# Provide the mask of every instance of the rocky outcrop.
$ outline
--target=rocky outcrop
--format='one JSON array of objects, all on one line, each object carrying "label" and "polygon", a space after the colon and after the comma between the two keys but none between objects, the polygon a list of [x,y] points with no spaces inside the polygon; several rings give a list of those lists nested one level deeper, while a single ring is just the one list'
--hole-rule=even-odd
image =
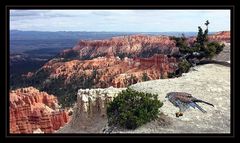
[{"label": "rocky outcrop", "polygon": [[[231,32],[229,31],[220,31],[222,32],[213,33],[215,34],[208,35],[208,40],[210,41],[214,41],[223,43],[227,44],[225,43],[230,43],[231,41]],[[187,42],[191,44],[189,45],[192,45],[196,39],[196,36],[191,37],[187,38]]]},{"label": "rocky outcrop", "polygon": [[57,133],[66,133],[70,131],[75,132],[87,133],[90,132],[101,132],[101,131],[107,123],[107,117],[106,113],[107,105],[110,101],[112,101],[115,96],[125,88],[118,88],[108,87],[110,88],[102,89],[80,89],[78,90],[77,99],[76,105],[75,105],[73,114],[72,119],[65,127],[57,131]]},{"label": "rocky outcrop", "polygon": [[10,133],[32,133],[36,130],[40,128],[41,132],[47,133],[51,133],[58,129],[67,123],[69,119],[68,116],[67,112],[64,111],[59,109],[57,98],[52,95],[49,95],[45,92],[41,92],[38,90],[32,87],[27,87],[29,88],[21,88],[16,90],[12,90],[10,93],[10,105],[9,109],[10,113]]},{"label": "rocky outcrop", "polygon": [[[174,133],[230,133],[230,119],[231,115],[230,92],[230,68],[225,66],[213,64],[208,64],[195,67],[189,73],[185,73],[182,77],[170,79],[163,79],[155,80],[134,84],[129,88],[142,92],[157,94],[160,101],[161,101],[165,104],[160,109],[161,114],[160,114],[159,118],[140,127],[134,130],[130,130],[115,128],[113,128],[112,133],[120,134],[131,133]],[[103,133],[104,129],[107,129],[106,107],[107,97],[111,98],[117,95],[109,93],[109,91],[115,91],[112,93],[119,93],[120,89],[109,88],[107,89],[100,89],[84,90],[80,89],[78,92],[78,98],[76,106],[74,108],[73,119],[69,122],[71,123],[58,130],[58,133]],[[202,113],[201,111],[191,108],[184,112],[184,115],[178,118],[174,114],[180,110],[171,104],[165,97],[167,93],[176,91],[191,93],[195,97],[205,101],[211,102],[214,106],[214,107],[199,103],[201,107],[205,109],[208,113]]]},{"label": "rocky outcrop", "polygon": [[94,71],[97,73],[93,82],[94,87],[106,88],[111,86],[120,88],[121,87],[125,87],[131,84],[143,81],[142,77],[145,72],[149,79],[149,80],[163,78],[167,78],[168,74],[176,71],[178,65],[176,59],[172,57],[168,57],[167,55],[157,54],[149,58],[129,58],[125,57],[122,61],[119,57],[101,57],[90,60],[74,60],[66,62],[56,61],[53,60],[43,66],[43,69],[46,70],[51,71],[48,79],[53,79],[61,77],[65,80],[65,84],[71,84],[74,79],[85,78],[91,78]]},{"label": "rocky outcrop", "polygon": [[68,56],[72,55],[77,56],[81,58],[92,58],[101,56],[112,55],[117,56],[120,54],[126,54],[130,55],[134,57],[138,57],[154,50],[162,54],[169,54],[176,49],[174,41],[169,38],[171,37],[165,36],[159,36],[139,35],[132,35],[128,36],[124,36],[114,37],[110,39],[102,40],[83,40],[79,41],[79,43],[71,49],[68,49],[61,53],[62,56],[66,55]]},{"label": "rocky outcrop", "polygon": [[214,34],[210,35],[208,36],[210,37],[208,37],[210,41],[214,41],[221,42],[230,43],[231,39],[231,35],[230,31],[220,31],[222,32],[218,32]]}]

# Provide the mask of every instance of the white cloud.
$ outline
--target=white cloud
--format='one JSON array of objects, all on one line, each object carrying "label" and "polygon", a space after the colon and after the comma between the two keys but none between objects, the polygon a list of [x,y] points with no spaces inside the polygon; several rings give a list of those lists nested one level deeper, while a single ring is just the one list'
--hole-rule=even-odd
[{"label": "white cloud", "polygon": [[128,31],[151,32],[180,31],[196,31],[198,25],[202,26],[206,20],[210,21],[209,27],[211,31],[215,31],[230,30],[230,10],[10,10],[10,29],[27,30],[52,31]]}]

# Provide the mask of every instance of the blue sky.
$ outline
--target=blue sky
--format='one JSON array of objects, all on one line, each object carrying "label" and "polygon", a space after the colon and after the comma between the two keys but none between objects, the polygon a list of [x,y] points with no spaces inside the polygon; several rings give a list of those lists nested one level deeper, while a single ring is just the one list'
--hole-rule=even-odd
[{"label": "blue sky", "polygon": [[209,30],[210,32],[230,30],[230,10],[10,10],[10,30],[38,31],[108,31],[131,32],[172,32],[170,31],[179,32],[194,32],[198,30],[197,27],[200,26],[204,26],[205,21],[208,20],[210,21]]}]

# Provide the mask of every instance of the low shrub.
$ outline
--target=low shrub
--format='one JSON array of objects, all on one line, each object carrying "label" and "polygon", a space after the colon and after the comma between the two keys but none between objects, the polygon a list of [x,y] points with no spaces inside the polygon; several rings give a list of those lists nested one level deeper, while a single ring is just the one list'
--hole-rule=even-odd
[{"label": "low shrub", "polygon": [[180,73],[187,73],[189,70],[191,66],[191,65],[185,58],[184,60],[180,61],[178,65]]},{"label": "low shrub", "polygon": [[118,96],[114,98],[114,100],[108,104],[107,111],[108,120],[109,126],[117,126],[129,129],[134,129],[148,122],[157,118],[159,113],[159,109],[164,104],[157,99],[158,94],[154,94],[139,92],[129,88],[126,89],[121,92],[120,92]]}]

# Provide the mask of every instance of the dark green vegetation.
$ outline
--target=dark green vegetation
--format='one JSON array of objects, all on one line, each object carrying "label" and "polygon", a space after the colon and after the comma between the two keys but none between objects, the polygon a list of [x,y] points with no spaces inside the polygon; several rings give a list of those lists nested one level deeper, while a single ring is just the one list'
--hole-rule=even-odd
[{"label": "dark green vegetation", "polygon": [[[128,53],[118,52],[114,55],[117,56],[122,60],[126,57],[129,58],[137,57],[144,58],[149,58],[155,55],[156,54],[165,54],[167,55],[171,53],[171,50],[169,49],[164,49],[164,50],[157,46],[156,47],[152,47],[150,46],[152,45],[144,44],[146,45],[142,45],[142,48],[145,50],[142,50],[139,54],[135,55],[134,53]],[[152,48],[149,48],[147,47],[151,47]],[[144,49],[145,47],[146,49]]]},{"label": "dark green vegetation", "polygon": [[196,39],[193,44],[191,44],[187,43],[186,38],[183,34],[182,37],[171,37],[172,39],[176,41],[176,46],[179,47],[180,56],[179,65],[179,69],[175,72],[178,72],[178,74],[174,73],[169,75],[169,77],[179,76],[183,73],[185,73],[189,71],[190,67],[200,62],[202,61],[200,60],[206,59],[211,60],[211,59],[222,51],[225,45],[217,42],[209,42],[208,39],[208,25],[210,24],[208,20],[205,22],[206,28],[203,33],[203,29],[199,26],[198,29],[198,33]]},{"label": "dark green vegetation", "polygon": [[90,88],[94,88],[95,83],[98,82],[97,72],[98,71],[94,69],[91,76],[85,76],[84,74],[81,76],[74,77],[67,83],[65,83],[67,77],[61,76],[54,78],[49,78],[51,71],[46,69],[41,69],[35,73],[32,77],[28,78],[22,78],[11,80],[11,89],[22,87],[32,86],[40,90],[40,91],[44,91],[48,93],[48,94],[52,94],[58,97],[59,102],[62,106],[63,107],[69,107],[73,105],[73,104],[76,100],[76,94],[78,90],[78,89],[82,88],[83,89]]},{"label": "dark green vegetation", "polygon": [[35,73],[32,77],[28,78],[20,76],[16,77],[14,78],[16,79],[11,79],[10,77],[10,89],[14,89],[22,87],[32,86],[34,87],[38,87],[38,89],[44,88],[43,87],[42,83],[47,79],[50,74],[51,71],[47,70],[40,69],[40,70]]},{"label": "dark green vegetation", "polygon": [[150,80],[150,79],[147,74],[148,73],[143,73],[142,77],[142,81],[146,81]]},{"label": "dark green vegetation", "polygon": [[157,99],[158,95],[154,94],[139,92],[129,88],[126,88],[128,89],[123,91],[116,97],[115,97],[113,101],[108,104],[107,110],[108,122],[110,126],[117,126],[129,129],[135,129],[140,126],[157,118],[159,114],[159,108],[163,106],[163,103]]},{"label": "dark green vegetation", "polygon": [[134,56],[130,53],[125,53],[119,52],[115,55],[117,56],[122,60],[126,57],[131,58]]},{"label": "dark green vegetation", "polygon": [[44,59],[42,60],[37,60],[29,58],[24,58],[24,59],[10,63],[10,79],[20,78],[22,74],[26,74],[28,72],[34,72],[42,66],[48,61]]},{"label": "dark green vegetation", "polygon": [[183,60],[179,62],[178,66],[180,71],[183,73],[187,73],[189,70],[191,66],[191,64],[185,59],[183,59]]},{"label": "dark green vegetation", "polygon": [[91,60],[98,57],[104,57],[108,54],[106,53],[98,54],[94,56],[89,55],[91,54],[87,55],[80,56],[79,57],[80,53],[79,51],[72,50],[68,52],[63,55],[57,55],[58,58],[64,58],[60,61],[65,62],[73,60],[77,60],[75,59],[80,60]]},{"label": "dark green vegetation", "polygon": [[[172,52],[171,51],[170,49],[164,49],[164,50],[159,47],[153,47],[147,50],[144,50],[140,53],[139,53],[138,57],[143,58],[148,58],[154,56],[156,54],[161,54],[168,55]],[[143,46],[145,47],[149,46],[147,45]]]}]

